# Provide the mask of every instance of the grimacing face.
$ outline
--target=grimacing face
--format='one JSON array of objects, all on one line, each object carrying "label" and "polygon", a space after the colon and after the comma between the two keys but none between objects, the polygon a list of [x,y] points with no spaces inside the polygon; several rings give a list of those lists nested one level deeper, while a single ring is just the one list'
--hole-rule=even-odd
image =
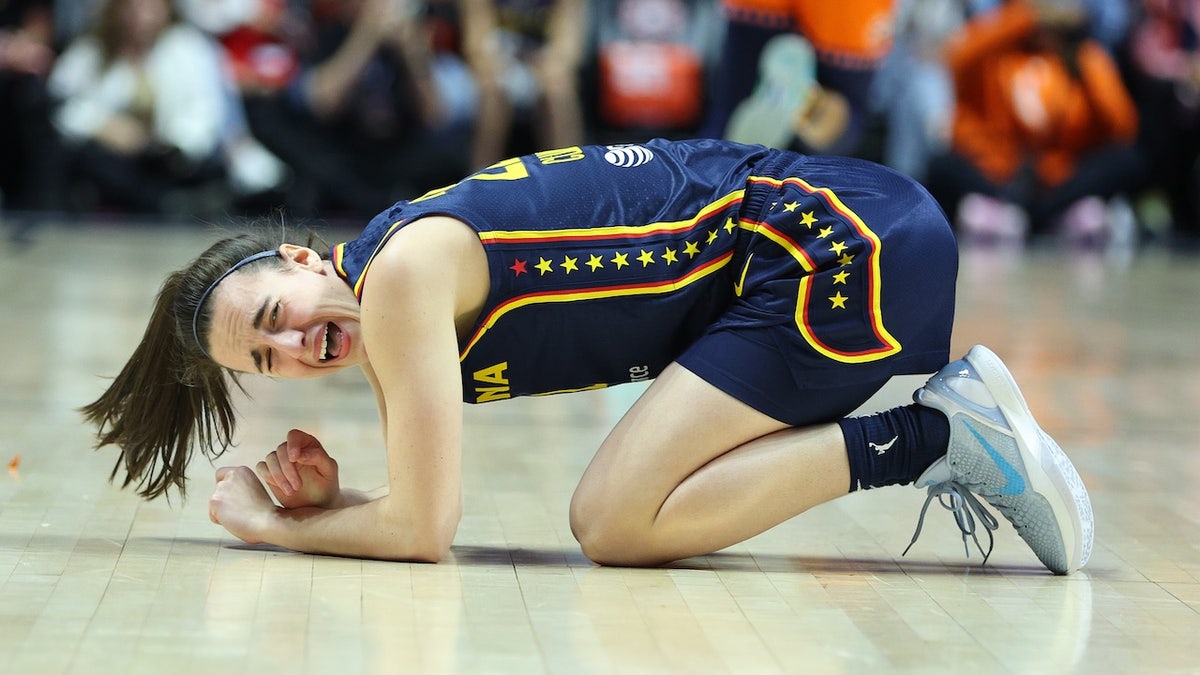
[{"label": "grimacing face", "polygon": [[290,379],[315,377],[366,361],[361,336],[359,303],[351,290],[334,272],[331,264],[322,260],[314,250],[285,244],[280,250],[283,268],[268,264],[254,264],[234,272],[219,283],[207,301],[211,315],[209,331],[209,353],[218,364],[237,371],[263,374]]}]

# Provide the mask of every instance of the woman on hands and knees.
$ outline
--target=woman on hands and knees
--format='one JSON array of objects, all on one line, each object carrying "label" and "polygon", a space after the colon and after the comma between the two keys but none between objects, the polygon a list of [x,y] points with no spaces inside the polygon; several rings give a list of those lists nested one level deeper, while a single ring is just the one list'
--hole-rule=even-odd
[{"label": "woman on hands and knees", "polygon": [[[372,219],[359,238],[333,246],[327,259],[310,247],[241,237],[219,243],[165,284],[143,343],[108,392],[84,411],[100,427],[100,444],[118,444],[127,476],[148,498],[184,484],[184,468],[194,447],[225,449],[234,433],[227,383],[248,372],[298,379],[357,365],[376,392],[388,462],[386,488],[368,493],[339,487],[335,462],[315,438],[295,430],[256,467],[221,468],[210,505],[213,520],[248,542],[268,542],[301,551],[398,560],[440,560],[450,548],[461,513],[462,402],[477,403],[518,396],[610,386],[651,375],[656,378],[600,446],[571,500],[570,523],[586,555],[603,564],[650,566],[722,549],[852,490],[912,483],[949,498],[965,537],[974,533],[972,513],[995,526],[976,494],[1006,515],[1046,567],[1062,575],[1083,566],[1091,552],[1092,518],[1086,491],[1066,456],[1038,427],[1004,364],[983,346],[947,365],[958,251],[944,215],[921,186],[893,171],[859,160],[813,157],[724,141],[653,141],[638,145],[564,148],[502,161],[455,184],[397,204]],[[938,371],[911,404],[868,417],[846,417],[894,375]]]}]

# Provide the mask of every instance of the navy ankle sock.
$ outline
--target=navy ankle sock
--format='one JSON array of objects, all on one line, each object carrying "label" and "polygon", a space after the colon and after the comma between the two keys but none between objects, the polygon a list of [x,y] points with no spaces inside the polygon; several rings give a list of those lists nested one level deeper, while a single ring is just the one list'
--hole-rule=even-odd
[{"label": "navy ankle sock", "polygon": [[897,484],[907,484],[915,481],[926,468],[947,452],[950,430],[948,421],[942,412],[916,404],[912,404],[865,417],[845,418],[839,422],[846,443],[850,469],[850,491]]}]

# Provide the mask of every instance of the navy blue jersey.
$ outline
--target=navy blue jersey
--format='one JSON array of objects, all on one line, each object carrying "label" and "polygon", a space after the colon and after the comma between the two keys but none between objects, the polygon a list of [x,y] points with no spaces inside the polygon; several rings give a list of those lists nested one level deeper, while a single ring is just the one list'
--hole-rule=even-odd
[{"label": "navy blue jersey", "polygon": [[[476,229],[489,260],[491,289],[474,329],[459,345],[466,402],[589,389],[652,378],[718,325],[727,330],[784,325],[820,370],[872,363],[897,356],[904,347],[883,316],[883,240],[889,231],[911,241],[913,199],[932,204],[927,195],[878,166],[852,160],[825,160],[812,171],[823,180],[843,170],[862,178],[892,180],[905,194],[887,202],[907,211],[906,217],[878,218],[870,225],[833,190],[792,175],[795,163],[815,160],[790,153],[711,140],[676,142],[654,140],[641,145],[572,147],[503,161],[458,183],[397,204],[374,218],[358,239],[332,247],[335,268],[360,298],[374,255],[401,226],[423,216],[445,214]],[[923,356],[944,351],[943,347],[913,352]],[[923,361],[903,368],[941,366]]]}]

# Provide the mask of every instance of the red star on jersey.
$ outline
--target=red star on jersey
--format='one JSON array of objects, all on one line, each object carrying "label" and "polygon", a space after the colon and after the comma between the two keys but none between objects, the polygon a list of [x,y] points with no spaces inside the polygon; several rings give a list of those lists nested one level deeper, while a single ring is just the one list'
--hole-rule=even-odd
[{"label": "red star on jersey", "polygon": [[515,259],[514,265],[510,266],[509,269],[513,270],[516,277],[524,273],[527,273],[526,265],[526,261]]}]

